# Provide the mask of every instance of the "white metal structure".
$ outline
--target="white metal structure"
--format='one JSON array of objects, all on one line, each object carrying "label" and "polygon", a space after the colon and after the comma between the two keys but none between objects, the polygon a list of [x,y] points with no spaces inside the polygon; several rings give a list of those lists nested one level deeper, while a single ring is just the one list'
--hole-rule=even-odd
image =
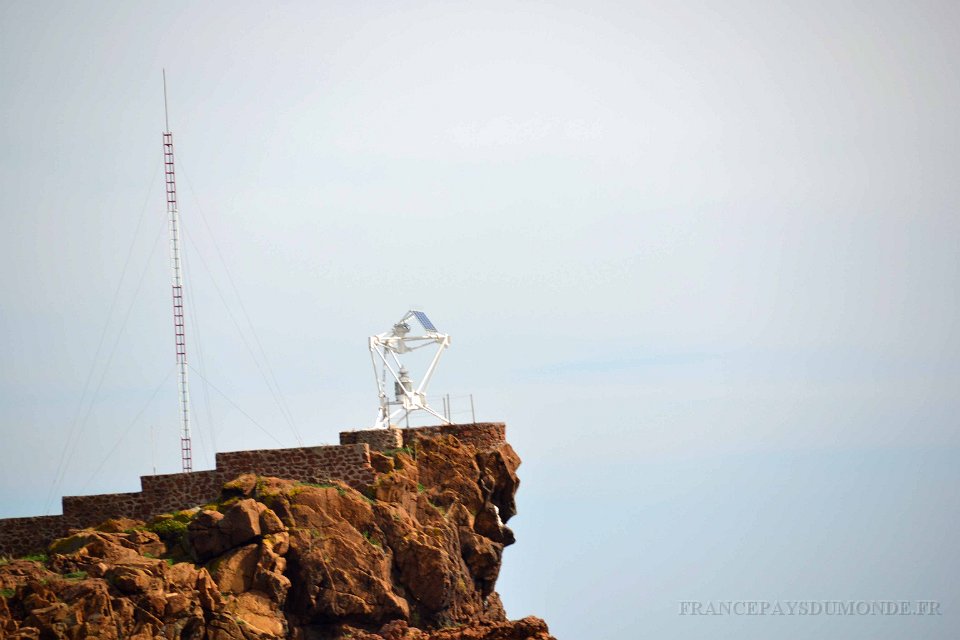
[{"label": "white metal structure", "polygon": [[180,411],[182,472],[192,472],[192,446],[189,413],[188,368],[186,352],[183,287],[180,248],[179,218],[175,178],[173,137],[170,131],[167,110],[167,95],[165,73],[165,69],[163,75],[165,116],[166,130],[163,134],[163,147],[165,174],[167,215],[169,222],[172,277],[173,312]]},{"label": "white metal structure", "polygon": [[[426,400],[426,390],[443,352],[450,345],[451,339],[449,335],[440,333],[421,310],[409,310],[389,331],[369,337],[369,347],[374,373],[378,388],[379,406],[375,428],[389,428],[393,421],[402,417],[409,424],[409,414],[419,411],[425,411],[447,424],[452,423],[449,419],[429,406]],[[407,369],[400,361],[399,355],[435,345],[436,351],[419,385],[415,387]],[[423,330],[423,335],[411,335],[410,320],[415,320]],[[394,400],[390,399],[387,392],[387,373],[393,378]]]}]

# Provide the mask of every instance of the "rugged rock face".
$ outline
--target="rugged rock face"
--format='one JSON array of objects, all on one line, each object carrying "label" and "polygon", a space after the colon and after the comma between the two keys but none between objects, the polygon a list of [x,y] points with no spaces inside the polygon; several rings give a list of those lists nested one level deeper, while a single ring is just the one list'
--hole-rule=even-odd
[{"label": "rugged rock face", "polygon": [[310,484],[246,475],[225,484],[219,502],[159,517],[150,522],[113,520],[53,542],[46,557],[0,561],[0,637],[25,639],[56,638],[243,640],[286,638],[309,640],[552,640],[545,623],[537,618],[507,621],[495,587],[504,547],[515,541],[505,522],[514,514],[519,459],[508,443],[483,452],[448,435],[423,436],[404,448],[371,455],[378,476],[365,493],[337,483]]}]

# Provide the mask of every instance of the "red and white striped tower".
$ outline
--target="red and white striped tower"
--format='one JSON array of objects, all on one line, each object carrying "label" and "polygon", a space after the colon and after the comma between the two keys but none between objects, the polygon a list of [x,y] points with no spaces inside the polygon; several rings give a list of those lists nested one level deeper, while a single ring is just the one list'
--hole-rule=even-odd
[{"label": "red and white striped tower", "polygon": [[173,138],[169,126],[165,69],[163,73],[165,117],[166,130],[163,134],[163,145],[166,191],[166,203],[170,229],[170,249],[172,272],[172,291],[176,354],[178,370],[178,380],[181,433],[182,472],[192,472],[192,447],[189,416],[188,368],[186,350],[183,286],[180,251],[179,219],[175,179]]}]

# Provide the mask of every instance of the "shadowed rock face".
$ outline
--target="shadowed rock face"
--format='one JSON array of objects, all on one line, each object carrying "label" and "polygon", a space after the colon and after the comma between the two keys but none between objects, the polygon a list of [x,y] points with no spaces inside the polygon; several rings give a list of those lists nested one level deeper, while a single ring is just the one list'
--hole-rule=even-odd
[{"label": "shadowed rock face", "polygon": [[377,479],[363,493],[342,484],[308,484],[244,475],[226,484],[218,503],[157,517],[153,522],[109,521],[97,528],[78,531],[50,545],[48,561],[15,560],[0,565],[0,638],[181,638],[218,640],[276,638],[307,640],[552,640],[545,623],[537,618],[507,621],[495,587],[503,551],[515,538],[505,523],[514,513],[520,460],[508,444],[480,451],[450,435],[425,435],[389,455],[371,453]]}]

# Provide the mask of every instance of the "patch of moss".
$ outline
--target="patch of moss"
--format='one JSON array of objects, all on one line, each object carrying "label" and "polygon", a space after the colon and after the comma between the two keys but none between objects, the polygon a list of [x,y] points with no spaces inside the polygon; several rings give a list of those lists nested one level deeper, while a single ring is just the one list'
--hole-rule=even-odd
[{"label": "patch of moss", "polygon": [[240,498],[235,496],[228,499],[220,503],[219,502],[218,510],[223,510],[239,502]]},{"label": "patch of moss", "polygon": [[417,492],[421,494],[425,492],[426,490],[423,484],[419,482],[417,484]]},{"label": "patch of moss", "polygon": [[178,522],[187,523],[192,519],[196,512],[197,511],[177,511],[172,514],[173,516],[173,520]]},{"label": "patch of moss", "polygon": [[77,571],[71,572],[63,575],[63,577],[68,580],[81,580],[86,579],[88,575],[86,571]]},{"label": "patch of moss", "polygon": [[324,482],[318,483],[301,481],[296,483],[299,486],[303,487],[326,488],[333,488],[337,485],[330,483]]},{"label": "patch of moss", "polygon": [[0,590],[0,597],[11,598],[15,596],[15,589],[5,588]]},{"label": "patch of moss", "polygon": [[279,494],[271,494],[269,495],[261,496],[259,500],[268,507],[272,509],[273,507],[281,497]]},{"label": "patch of moss", "polygon": [[23,555],[21,559],[36,562],[43,564],[47,563],[49,559],[46,553],[34,553],[34,554]]},{"label": "patch of moss", "polygon": [[250,476],[248,476],[245,474],[223,484],[223,490],[229,490],[244,491],[246,488],[246,478]]},{"label": "patch of moss", "polygon": [[169,545],[174,545],[179,544],[186,538],[188,522],[174,517],[153,522],[147,525],[147,530],[157,534],[161,539]]},{"label": "patch of moss", "polygon": [[382,550],[382,543],[378,539],[374,537],[371,531],[364,531],[362,534],[366,541],[377,548]]}]

